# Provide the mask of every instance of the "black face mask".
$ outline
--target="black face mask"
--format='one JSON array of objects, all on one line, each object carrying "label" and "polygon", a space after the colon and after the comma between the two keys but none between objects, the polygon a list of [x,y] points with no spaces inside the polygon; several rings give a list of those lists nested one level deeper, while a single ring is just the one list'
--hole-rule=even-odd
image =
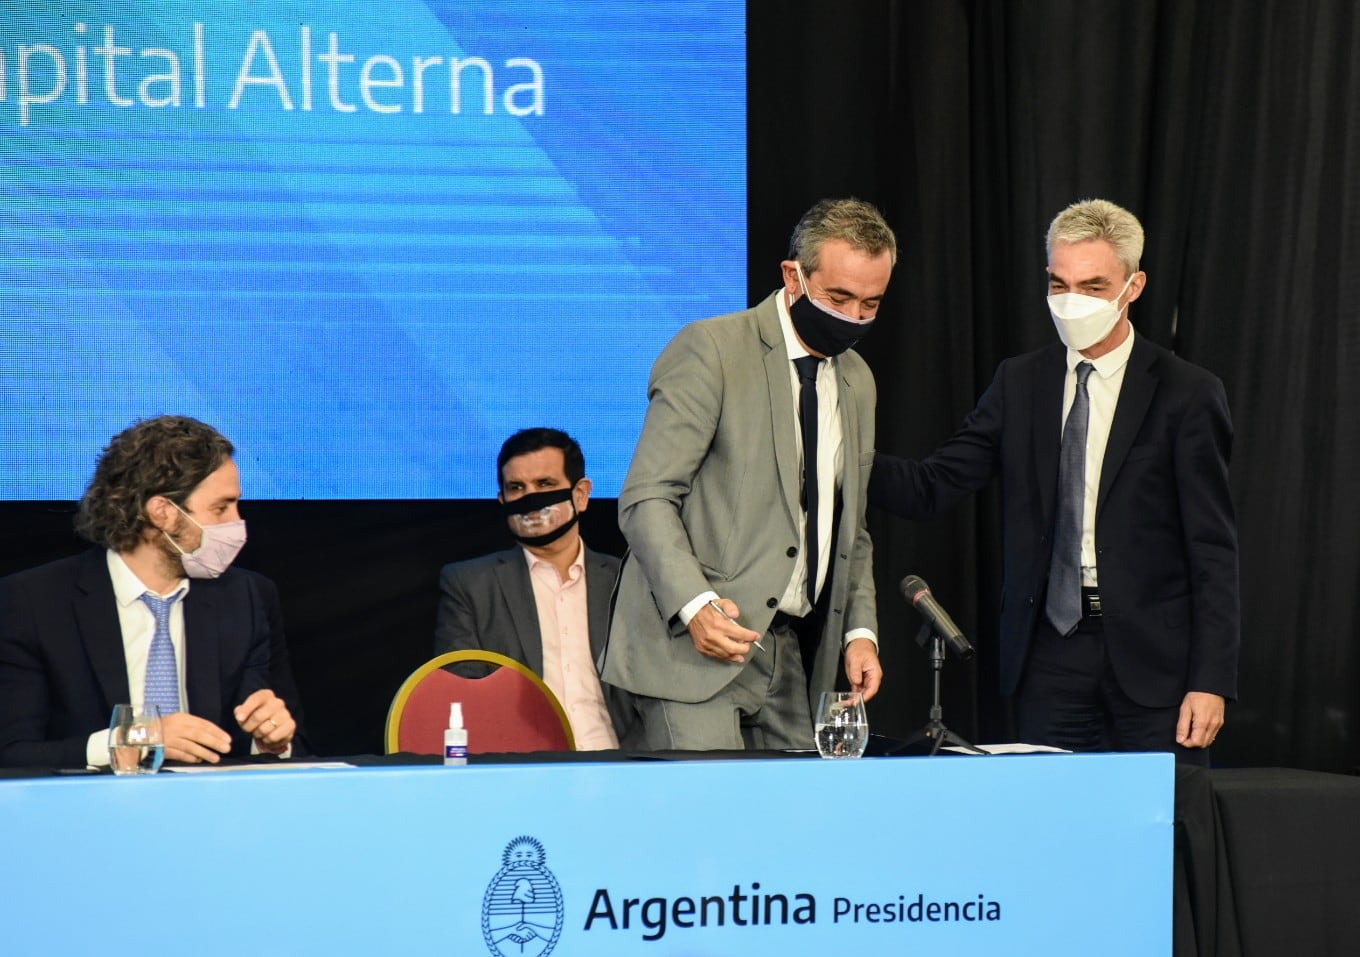
[{"label": "black face mask", "polygon": [[859,342],[873,325],[873,320],[858,322],[840,316],[828,307],[814,301],[811,297],[804,282],[800,265],[799,276],[804,294],[788,306],[791,322],[800,339],[808,349],[824,356],[833,356],[841,354]]},{"label": "black face mask", "polygon": [[567,488],[531,493],[514,500],[501,503],[502,511],[507,517],[526,514],[550,507],[563,502],[572,502],[572,517],[557,528],[541,535],[533,536],[522,536],[511,532],[513,538],[523,545],[530,547],[540,547],[548,545],[558,540],[577,524],[579,515],[572,499],[574,486]]}]

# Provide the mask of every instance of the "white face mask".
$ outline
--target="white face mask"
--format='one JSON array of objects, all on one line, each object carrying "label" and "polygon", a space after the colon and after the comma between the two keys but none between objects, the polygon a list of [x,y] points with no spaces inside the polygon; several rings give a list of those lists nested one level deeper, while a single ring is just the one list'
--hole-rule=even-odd
[{"label": "white face mask", "polygon": [[1048,304],[1060,338],[1068,348],[1079,351],[1087,349],[1105,339],[1113,329],[1124,310],[1116,305],[1131,283],[1136,273],[1131,275],[1114,299],[1109,300],[1073,293],[1056,294],[1048,296]]},{"label": "white face mask", "polygon": [[186,576],[197,579],[213,579],[219,577],[232,563],[247,540],[245,520],[240,520],[205,526],[199,524],[176,504],[177,509],[190,521],[201,529],[202,534],[200,546],[193,552],[186,552],[167,533],[163,534],[179,552]]}]

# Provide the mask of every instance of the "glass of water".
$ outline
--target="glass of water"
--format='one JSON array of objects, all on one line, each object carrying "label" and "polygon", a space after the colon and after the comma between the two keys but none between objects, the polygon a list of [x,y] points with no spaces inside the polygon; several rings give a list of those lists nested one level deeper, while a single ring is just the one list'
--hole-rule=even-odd
[{"label": "glass of water", "polygon": [[114,707],[110,723],[109,741],[110,761],[113,772],[118,775],[153,774],[159,770],[163,761],[164,745],[161,719],[157,705],[146,705],[139,711],[129,704],[119,704]]},{"label": "glass of water", "polygon": [[834,691],[821,693],[817,714],[814,718],[816,747],[823,758],[857,758],[863,755],[868,739],[868,723],[861,692],[840,692]]}]

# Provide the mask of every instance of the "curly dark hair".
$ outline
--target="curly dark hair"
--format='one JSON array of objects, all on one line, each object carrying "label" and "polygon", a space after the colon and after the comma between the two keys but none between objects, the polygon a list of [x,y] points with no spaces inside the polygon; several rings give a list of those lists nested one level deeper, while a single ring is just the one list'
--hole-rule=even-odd
[{"label": "curly dark hair", "polygon": [[117,551],[130,551],[140,543],[144,533],[151,525],[144,506],[155,495],[163,495],[181,507],[196,487],[235,454],[232,444],[212,427],[190,417],[167,415],[140,421],[114,437],[101,455],[92,478],[81,499],[74,530],[87,540]]}]

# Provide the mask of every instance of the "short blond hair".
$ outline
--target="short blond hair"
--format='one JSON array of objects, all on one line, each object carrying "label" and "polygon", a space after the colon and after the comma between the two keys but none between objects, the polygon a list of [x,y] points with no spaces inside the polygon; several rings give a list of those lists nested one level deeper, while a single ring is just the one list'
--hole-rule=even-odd
[{"label": "short blond hair", "polygon": [[1127,276],[1137,272],[1144,246],[1144,231],[1138,219],[1131,213],[1114,203],[1101,199],[1087,199],[1072,204],[1058,214],[1051,223],[1047,233],[1046,248],[1050,258],[1056,243],[1076,243],[1103,239],[1111,245]]}]

